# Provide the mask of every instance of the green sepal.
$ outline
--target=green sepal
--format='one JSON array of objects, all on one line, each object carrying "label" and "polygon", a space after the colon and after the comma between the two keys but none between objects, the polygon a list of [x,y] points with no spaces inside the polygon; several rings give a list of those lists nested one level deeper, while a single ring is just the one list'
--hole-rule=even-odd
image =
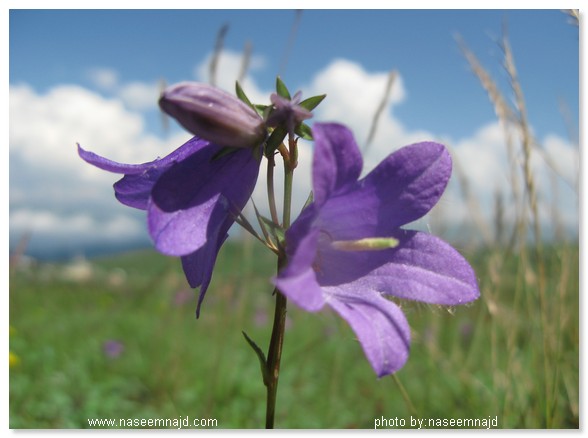
[{"label": "green sepal", "polygon": [[271,156],[278,148],[285,138],[287,134],[287,130],[282,127],[278,127],[273,130],[266,142],[265,151],[265,156]]},{"label": "green sepal", "polygon": [[399,243],[398,239],[392,238],[380,238],[376,237],[374,238],[366,238],[357,240],[337,241],[331,242],[331,246],[337,250],[346,251],[375,251],[388,249],[397,247]]},{"label": "green sepal", "polygon": [[258,216],[263,223],[267,230],[268,229],[272,236],[280,247],[284,247],[285,239],[285,233],[284,229],[280,226],[276,224],[271,220],[261,215]]},{"label": "green sepal", "polygon": [[267,116],[268,116],[272,108],[272,106],[270,105],[256,104],[255,103],[254,108],[263,120],[267,120]]},{"label": "green sepal", "polygon": [[254,351],[259,359],[262,376],[264,384],[267,386],[269,379],[269,372],[267,368],[267,364],[265,355],[259,346],[243,331],[241,331],[248,343]]},{"label": "green sepal", "polygon": [[242,148],[228,147],[224,147],[211,158],[211,162],[215,161],[219,159],[224,156],[228,155],[239,150]]},{"label": "green sepal", "polygon": [[309,205],[313,202],[314,198],[313,192],[312,190],[309,194],[309,195],[303,206],[303,210]]},{"label": "green sepal", "polygon": [[304,123],[302,123],[296,127],[294,131],[300,138],[311,141],[313,140],[312,133],[310,126]]},{"label": "green sepal", "polygon": [[267,247],[273,250],[278,250],[278,243],[276,238],[274,234],[270,232],[266,224],[271,222],[273,225],[273,222],[261,215],[258,210],[255,203],[252,198],[252,202],[258,223],[260,227],[265,239],[265,243]]},{"label": "green sepal", "polygon": [[289,100],[291,100],[291,96],[286,86],[279,76],[276,79],[276,90],[278,95]]},{"label": "green sepal", "polygon": [[236,81],[236,94],[239,99],[253,109],[255,109],[255,107],[248,98],[242,88],[238,81]]},{"label": "green sepal", "polygon": [[299,105],[305,109],[309,111],[311,111],[315,108],[325,99],[326,95],[327,94],[322,94],[324,95],[319,95],[310,97],[302,101]]}]

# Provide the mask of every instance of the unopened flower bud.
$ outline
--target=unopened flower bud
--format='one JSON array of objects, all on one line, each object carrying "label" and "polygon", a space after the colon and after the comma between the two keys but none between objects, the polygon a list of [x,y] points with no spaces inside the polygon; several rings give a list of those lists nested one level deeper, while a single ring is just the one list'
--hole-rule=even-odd
[{"label": "unopened flower bud", "polygon": [[270,98],[274,106],[274,108],[267,121],[268,126],[273,127],[281,124],[285,125],[288,130],[290,136],[294,136],[294,129],[303,121],[312,117],[312,113],[300,105],[301,97],[301,92],[298,92],[289,100],[274,93],[270,97]]},{"label": "unopened flower bud", "polygon": [[234,96],[220,89],[207,84],[191,82],[182,82],[167,88],[162,95],[159,101],[160,108],[174,118],[186,129],[197,136],[221,146],[238,147],[246,148],[258,145],[262,142],[266,134],[265,126],[261,117],[250,107]]}]

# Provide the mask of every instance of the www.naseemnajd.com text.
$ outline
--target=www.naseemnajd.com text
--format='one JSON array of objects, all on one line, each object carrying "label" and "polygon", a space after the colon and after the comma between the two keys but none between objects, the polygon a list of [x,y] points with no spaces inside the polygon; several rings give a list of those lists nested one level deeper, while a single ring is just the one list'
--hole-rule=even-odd
[{"label": "www.naseemnajd.com text", "polygon": [[196,418],[192,419],[188,416],[175,418],[136,418],[122,419],[100,418],[93,418],[87,419],[89,427],[126,428],[175,428],[179,429],[186,428],[195,428],[218,427],[218,423],[217,419],[211,418]]},{"label": "www.naseemnajd.com text", "polygon": [[498,427],[498,416],[490,416],[483,418],[424,418],[414,417],[411,415],[409,420],[397,417],[389,418],[382,417],[374,419],[374,429],[383,428],[415,428],[419,429],[436,428],[481,428],[488,429]]}]

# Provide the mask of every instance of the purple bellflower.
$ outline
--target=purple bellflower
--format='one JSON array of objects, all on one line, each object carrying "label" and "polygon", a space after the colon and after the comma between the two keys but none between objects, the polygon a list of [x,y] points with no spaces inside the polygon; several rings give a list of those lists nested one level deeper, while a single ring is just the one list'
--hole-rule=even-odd
[{"label": "purple bellflower", "polygon": [[116,198],[125,205],[147,211],[148,230],[157,250],[164,254],[181,257],[184,272],[191,287],[200,287],[197,315],[211,278],[217,255],[227,236],[227,232],[249,199],[256,183],[260,164],[260,154],[251,149],[237,149],[229,153],[219,154],[224,148],[199,138],[195,137],[165,157],[143,164],[123,164],[112,161],[78,147],[79,156],[89,163],[104,170],[125,175],[114,186]]},{"label": "purple bellflower", "polygon": [[410,329],[401,308],[383,295],[444,305],[457,305],[475,300],[479,295],[475,273],[467,261],[451,246],[438,238],[422,232],[399,228],[421,217],[435,205],[445,189],[451,173],[451,158],[445,147],[439,143],[423,142],[405,147],[391,154],[366,176],[359,180],[362,167],[362,158],[351,132],[343,125],[316,123],[313,128],[315,147],[312,172],[314,200],[286,232],[286,250],[288,262],[273,281],[279,290],[301,308],[315,313],[328,305],[351,326],[376,374],[380,377],[393,373],[402,367],[408,358],[410,339]]},{"label": "purple bellflower", "polygon": [[108,340],[103,343],[103,351],[106,356],[112,359],[118,358],[124,351],[124,344],[119,341],[115,340]]},{"label": "purple bellflower", "polygon": [[165,90],[159,101],[160,108],[174,118],[186,129],[195,135],[222,146],[247,148],[259,146],[266,135],[265,125],[261,117],[250,107],[234,96],[220,89],[204,83],[188,82],[181,82],[170,87]]}]

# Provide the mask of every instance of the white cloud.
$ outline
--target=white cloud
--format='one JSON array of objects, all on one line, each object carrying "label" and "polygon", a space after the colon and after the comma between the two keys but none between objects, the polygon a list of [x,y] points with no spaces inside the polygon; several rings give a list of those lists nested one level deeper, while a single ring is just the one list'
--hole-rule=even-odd
[{"label": "white cloud", "polygon": [[97,89],[112,95],[121,100],[127,108],[131,110],[142,111],[157,109],[161,85],[157,81],[145,82],[141,81],[121,82],[117,71],[111,68],[101,67],[89,68],[86,74],[92,85]]},{"label": "white cloud", "polygon": [[[466,180],[473,200],[478,206],[484,222],[490,230],[493,226],[495,194],[500,193],[505,203],[504,220],[511,225],[515,217],[515,191],[521,194],[526,191],[523,175],[523,154],[517,133],[511,130],[514,160],[514,179],[511,173],[512,160],[508,156],[504,127],[495,121],[480,128],[469,137],[450,144],[454,160],[454,175],[442,202],[447,208],[443,208],[443,214],[447,222],[455,224],[472,224],[475,213],[463,198],[459,181],[459,173]],[[539,205],[540,220],[547,233],[553,232],[554,207],[559,218],[566,227],[577,227],[578,222],[577,195],[572,186],[564,181],[561,176],[572,181],[577,172],[577,150],[570,143],[555,135],[549,135],[544,140],[545,150],[559,173],[553,170],[536,148],[531,150],[531,165],[532,175]]]},{"label": "white cloud", "polygon": [[[359,64],[345,59],[337,59],[332,62],[315,76],[308,88],[307,95],[327,94],[326,98],[317,109],[315,118],[327,121],[337,121],[352,127],[358,142],[361,146],[367,138],[374,114],[383,98],[388,80],[388,72],[368,72]],[[401,75],[397,74],[386,109],[382,115],[380,128],[386,128],[399,134],[402,129],[398,122],[392,118],[391,111],[392,107],[404,101],[405,93]]]},{"label": "white cloud", "polygon": [[403,146],[419,141],[436,139],[434,135],[425,131],[408,131],[399,119],[394,116],[394,108],[401,104],[407,96],[401,72],[397,72],[387,104],[379,117],[376,132],[371,144],[366,144],[375,114],[385,95],[389,75],[387,71],[370,72],[358,63],[343,59],[336,59],[316,74],[310,84],[304,88],[304,95],[309,96],[327,93],[327,97],[319,106],[315,112],[314,121],[328,122],[335,121],[350,127],[360,148],[364,153],[364,174],[392,152]]},{"label": "white cloud", "polygon": [[99,170],[81,160],[77,154],[76,141],[85,148],[116,161],[131,163],[142,163],[167,154],[187,140],[191,135],[183,133],[165,141],[147,133],[141,116],[126,109],[119,99],[107,99],[82,87],[71,85],[56,86],[44,94],[36,93],[29,85],[10,86],[9,156],[10,160],[10,233],[14,238],[23,233],[33,233],[33,242],[36,238],[56,247],[71,246],[76,242],[95,242],[107,239],[125,241],[132,241],[145,233],[144,221],[138,219],[142,214],[119,204],[113,196],[112,184],[121,176]]},{"label": "white cloud", "polygon": [[108,68],[99,67],[95,67],[88,70],[87,75],[92,84],[101,90],[106,91],[111,91],[115,89],[118,85],[118,74],[115,70]]},{"label": "white cloud", "polygon": [[117,93],[117,94],[123,101],[128,108],[132,110],[143,111],[158,108],[158,102],[160,91],[160,85],[156,83],[147,83],[135,81],[121,86]]},{"label": "white cloud", "polygon": [[[243,58],[243,54],[230,50],[225,49],[221,53],[218,59],[216,73],[215,85],[231,93],[235,93],[235,84],[242,68]],[[255,103],[269,102],[269,97],[272,91],[270,90],[262,90],[257,84],[252,76],[252,72],[258,71],[264,67],[266,63],[264,58],[258,55],[253,55],[250,60],[246,75],[240,83],[250,100]],[[206,82],[210,82],[210,75],[209,68],[212,57],[212,54],[208,54],[202,62],[197,65],[194,70],[194,76],[197,81]]]},{"label": "white cloud", "polygon": [[[27,85],[10,85],[9,120],[10,193],[10,236],[31,232],[33,236],[53,245],[71,245],[72,241],[86,242],[114,240],[127,241],[146,235],[143,213],[121,205],[112,197],[112,184],[120,177],[95,168],[82,161],[77,155],[76,141],[85,148],[116,161],[139,164],[167,154],[191,137],[183,132],[165,141],[148,133],[141,113],[156,101],[158,85],[138,82],[121,84],[114,70],[102,69],[94,72],[94,84],[114,95],[109,99],[77,85],[59,85],[42,94]],[[315,75],[303,89],[304,97],[327,92],[327,97],[318,108],[311,122],[337,121],[350,126],[360,147],[364,147],[373,116],[386,88],[388,72],[371,72],[351,61],[339,59],[333,61]],[[491,219],[495,190],[501,190],[508,198],[511,188],[503,131],[496,121],[475,129],[467,139],[443,139],[459,162],[485,217]],[[377,133],[364,158],[364,174],[393,151],[404,145],[423,140],[439,140],[432,132],[408,130],[394,114],[394,109],[408,96],[399,73],[387,106],[381,115]],[[533,170],[537,180],[544,217],[548,217],[552,200],[556,199],[561,207],[560,216],[567,225],[578,226],[577,197],[570,187],[559,180],[553,183],[552,172],[541,157],[534,153]],[[574,182],[578,174],[578,152],[568,142],[551,134],[541,142],[560,173]],[[312,144],[300,140],[299,165],[295,174],[293,217],[298,214],[311,189]],[[440,218],[452,225],[471,220],[471,214],[461,196],[455,174],[437,210]],[[217,84],[231,92],[240,67],[241,54],[224,50],[219,61]],[[251,74],[263,66],[263,58],[253,57],[251,69],[242,84],[253,102],[268,102],[272,90],[259,87]],[[253,198],[267,216],[266,163],[264,159]],[[282,187],[281,163],[278,155],[275,180],[275,187],[281,211]],[[199,80],[207,80],[209,56],[194,70]]]}]

